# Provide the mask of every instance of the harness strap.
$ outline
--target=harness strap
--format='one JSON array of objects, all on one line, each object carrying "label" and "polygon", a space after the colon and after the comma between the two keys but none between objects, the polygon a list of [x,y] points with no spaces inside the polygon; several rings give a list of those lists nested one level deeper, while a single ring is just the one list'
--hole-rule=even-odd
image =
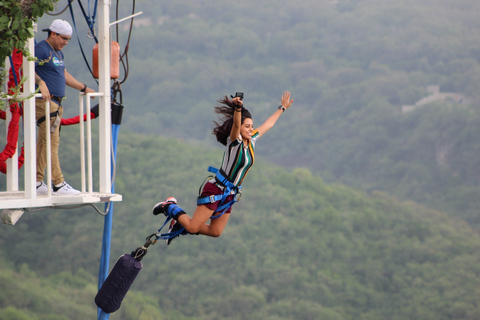
[{"label": "harness strap", "polygon": [[[236,202],[240,200],[241,194],[241,186],[236,186],[230,181],[226,178],[221,169],[220,170],[216,168],[209,166],[207,170],[210,172],[215,173],[215,180],[220,184],[224,186],[224,190],[223,194],[219,195],[213,195],[205,197],[198,197],[197,201],[197,205],[212,203],[219,201],[221,201],[214,213],[219,213],[219,214],[211,216],[211,219],[219,218]],[[227,197],[231,194],[232,190],[235,196],[233,200],[226,202]]]},{"label": "harness strap", "polygon": [[161,239],[165,240],[173,238],[185,232],[186,231],[185,228],[182,227],[182,228],[176,231],[164,233],[161,233],[161,231],[165,226],[171,219],[170,217],[167,217],[165,221],[161,227],[158,230],[156,234],[154,234],[156,238],[156,240]]},{"label": "harness strap", "polygon": [[223,194],[221,195],[213,195],[197,199],[197,205],[209,203],[213,203],[215,202],[223,199]]},{"label": "harness strap", "polygon": [[[37,127],[38,126],[46,120],[46,118],[47,117],[43,116],[39,118],[36,123],[37,123]],[[58,110],[50,113],[50,118],[56,117],[58,114]]]}]

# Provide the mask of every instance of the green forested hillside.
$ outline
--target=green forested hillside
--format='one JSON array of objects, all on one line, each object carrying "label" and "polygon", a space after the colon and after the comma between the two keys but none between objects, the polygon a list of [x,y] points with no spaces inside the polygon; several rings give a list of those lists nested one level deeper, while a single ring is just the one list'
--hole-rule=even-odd
[{"label": "green forested hillside", "polygon": [[[260,158],[244,183],[244,198],[236,205],[224,234],[219,238],[183,235],[168,246],[160,242],[151,247],[143,262],[144,266],[118,312],[111,315],[111,319],[342,319],[478,319],[480,238],[466,223],[411,202],[402,202],[381,192],[363,193],[341,185],[326,183],[306,169],[297,168],[291,173]],[[26,212],[15,226],[0,226],[0,265],[1,271],[0,319],[89,319],[95,316],[94,298],[100,253],[103,218],[91,208]],[[120,133],[117,169],[116,191],[123,195],[123,202],[115,204],[111,266],[121,254],[127,253],[144,243],[145,237],[157,230],[163,221],[151,214],[151,207],[159,200],[173,194],[187,212],[192,212],[198,187],[207,174],[206,166],[219,164],[222,150],[197,147],[175,140],[154,136],[143,136],[126,131]],[[63,128],[62,158],[73,157],[75,129]],[[67,160],[64,165],[67,177],[72,183],[77,164]],[[259,150],[267,142],[259,140]]]},{"label": "green forested hillside", "polygon": [[[282,91],[290,90],[295,100],[294,107],[280,120],[278,134],[265,137],[268,142],[261,152],[271,161],[288,168],[302,166],[322,175],[327,182],[339,182],[368,191],[384,190],[403,199],[410,199],[464,219],[476,227],[478,223],[479,175],[478,114],[480,77],[480,2],[473,0],[384,1],[380,0],[222,1],[137,1],[135,11],[144,13],[136,18],[129,48],[129,77],[122,86],[125,108],[124,125],[136,132],[169,136],[210,143],[211,111],[216,99],[238,91],[245,91],[245,104],[254,113],[254,123],[260,123],[276,108]],[[401,112],[402,105],[411,105],[430,94],[425,90],[428,85],[439,85],[441,92],[456,92],[468,97],[460,104],[441,101],[405,114]],[[88,80],[87,71],[74,41],[67,48],[67,65],[71,73]],[[125,48],[127,24],[121,23],[120,45]],[[94,43],[80,30],[80,37],[87,51]],[[131,4],[121,4],[120,17],[130,14]],[[39,20],[39,29],[48,25],[53,17],[45,17]],[[82,31],[82,21],[77,14],[78,28]],[[82,80],[95,88],[95,81]],[[73,92],[68,101],[75,103]]]},{"label": "green forested hillside", "polygon": [[[480,4],[477,0],[405,0],[273,1],[184,0],[178,1],[137,1],[136,11],[144,11],[136,21],[129,49],[130,76],[122,86],[125,109],[119,151],[115,190],[125,199],[115,205],[111,266],[120,255],[132,251],[162,224],[150,211],[153,204],[173,194],[189,213],[194,209],[197,190],[209,165],[218,165],[222,150],[214,147],[210,133],[215,99],[244,90],[246,107],[253,111],[254,123],[259,124],[277,107],[282,91],[291,90],[295,102],[270,133],[259,142],[258,161],[246,180],[243,200],[237,205],[224,234],[218,240],[185,235],[168,247],[158,242],[144,259],[144,266],[120,310],[110,319],[263,319],[270,320],[291,319],[423,319],[479,319],[479,243],[478,229],[480,126],[479,110]],[[27,212],[14,227],[0,225],[0,320],[27,319],[39,320],[88,319],[95,317],[95,296],[103,220],[92,208]],[[61,157],[67,180],[73,184],[78,175],[77,145],[70,135],[74,129],[63,128]],[[457,92],[467,97],[461,101],[438,101],[403,114],[401,106],[410,105],[427,96],[427,85],[440,85],[440,92]],[[95,88],[74,40],[65,48],[67,69],[79,79]],[[65,106],[67,115],[75,115],[76,92],[69,91]],[[79,33],[86,50],[94,46],[83,31]],[[38,31],[48,26],[54,16],[40,19]],[[131,14],[125,6],[120,17]]]}]

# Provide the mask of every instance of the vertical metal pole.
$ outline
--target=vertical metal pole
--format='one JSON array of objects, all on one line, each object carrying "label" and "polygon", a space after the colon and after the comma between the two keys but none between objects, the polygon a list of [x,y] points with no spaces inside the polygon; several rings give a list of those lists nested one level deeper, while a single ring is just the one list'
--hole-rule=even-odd
[{"label": "vertical metal pole", "polygon": [[[7,171],[6,173],[7,191],[18,191],[18,140],[15,147],[16,151],[14,155],[6,160]],[[6,124],[7,122],[6,131],[6,137],[8,137],[10,123],[12,120],[12,114],[10,111],[10,101],[8,98],[6,101],[6,106],[5,110],[6,114]],[[11,65],[9,57],[5,61],[5,70],[11,70],[11,72],[16,72],[19,70],[15,70],[15,64]],[[5,92],[9,93],[8,92],[8,87],[7,83],[8,79],[8,72],[7,75],[4,80],[5,80]],[[20,79],[17,80],[20,82]]]},{"label": "vertical metal pole", "polygon": [[[7,182],[7,191],[18,191],[18,141],[17,141],[15,154],[10,158],[6,159],[7,170],[6,174]],[[7,100],[6,115],[6,121],[7,125],[6,128],[7,132],[6,136],[8,137],[8,130],[10,123],[12,120],[12,114],[10,111],[10,102],[11,101]]]},{"label": "vertical metal pole", "polygon": [[86,107],[87,113],[86,111],[87,119],[87,173],[87,179],[88,184],[87,192],[92,194],[93,190],[93,171],[92,148],[92,133],[91,124],[90,101],[90,96],[88,93],[86,96]]},{"label": "vertical metal pole", "polygon": [[[25,184],[25,199],[34,199],[36,196],[36,141],[35,108],[35,99],[33,96],[32,98],[25,100],[23,104],[24,106],[23,116],[24,124],[24,152],[25,156],[24,160]],[[28,78],[24,84],[24,92],[31,93],[35,91],[35,68],[34,61],[30,61],[26,58],[23,59],[23,66],[24,76]],[[31,55],[35,56],[34,38],[29,38],[27,44],[27,46]],[[34,29],[36,32],[36,24],[34,24]]]},{"label": "vertical metal pole", "polygon": [[100,98],[99,113],[99,133],[100,139],[99,143],[100,177],[100,192],[111,193],[110,164],[111,122],[110,109],[111,98],[110,87],[110,48],[109,25],[109,18],[110,0],[102,0],[98,10],[99,17],[98,34],[99,74],[99,91],[104,94]]},{"label": "vertical metal pole", "polygon": [[86,192],[86,183],[85,160],[85,137],[84,120],[83,115],[84,111],[84,95],[80,93],[79,96],[79,116],[80,138],[80,148],[81,176],[81,192],[84,193]]},{"label": "vertical metal pole", "polygon": [[51,103],[47,100],[45,104],[45,115],[46,137],[46,156],[47,162],[46,177],[47,175],[46,183],[48,187],[48,191],[47,194],[50,199],[51,195],[51,191],[52,192],[51,188],[52,184],[52,170],[51,147],[51,128],[50,109]]},{"label": "vertical metal pole", "polygon": [[[110,145],[111,141],[111,121],[110,66],[110,55],[109,22],[109,18],[110,0],[103,0],[98,8],[99,20],[98,46],[99,62],[99,91],[104,94],[100,97],[99,108],[99,134],[100,140],[99,144],[100,174],[100,192],[111,193],[111,181],[110,177],[111,167],[110,163],[111,157]],[[102,249],[102,253],[100,265],[98,286],[101,287],[105,281],[108,275],[109,266],[112,219],[113,212],[109,211],[105,217],[103,234]],[[97,320],[108,320],[110,315],[98,307]]]}]

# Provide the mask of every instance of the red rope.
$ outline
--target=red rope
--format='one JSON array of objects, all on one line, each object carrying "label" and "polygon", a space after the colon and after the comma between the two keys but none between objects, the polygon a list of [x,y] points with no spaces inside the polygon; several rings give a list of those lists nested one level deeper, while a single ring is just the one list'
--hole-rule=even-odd
[{"label": "red rope", "polygon": [[[10,158],[15,154],[17,148],[19,125],[19,120],[22,113],[21,106],[16,102],[10,104],[10,111],[12,114],[12,118],[9,124],[8,128],[7,143],[4,149],[0,154],[0,171],[6,174],[6,165],[5,161]],[[15,70],[15,74],[17,79],[21,79],[22,73],[20,70],[23,62],[23,56],[21,51],[14,50],[12,57],[13,65],[10,70],[9,75],[8,90],[9,95],[14,93],[13,89],[15,86],[15,80],[13,70]],[[24,162],[24,152],[22,146],[22,151],[18,163],[20,169]],[[2,119],[6,118],[5,112],[2,112],[0,115]]]},{"label": "red rope", "polygon": [[[61,118],[61,123],[62,127],[64,124],[65,126],[72,125],[80,123],[79,122],[80,117],[78,116],[76,116],[71,118],[65,119]],[[93,112],[91,110],[90,115],[91,113],[91,118],[92,120],[96,118],[98,116]],[[84,114],[83,119],[84,117],[84,121],[87,121],[87,114]]]},{"label": "red rope", "polygon": [[[12,157],[15,153],[17,148],[19,125],[19,120],[22,115],[23,111],[17,102],[10,104],[10,111],[12,114],[12,118],[9,124],[7,139],[7,143],[4,149],[0,154],[0,171],[5,174],[7,170],[6,160]],[[9,94],[14,94],[13,88],[15,88],[15,78],[12,71],[15,70],[16,78],[20,81],[22,74],[21,69],[23,61],[23,56],[21,51],[15,51],[12,55],[13,65],[9,72],[8,90]],[[71,125],[79,123],[80,116],[76,116],[68,119],[61,119],[61,125]],[[24,163],[24,149],[22,146],[18,161],[18,168],[20,169]],[[0,119],[6,120],[6,112],[0,109]],[[91,119],[94,119],[99,115],[91,111]],[[84,121],[87,121],[87,114],[84,114]]]}]

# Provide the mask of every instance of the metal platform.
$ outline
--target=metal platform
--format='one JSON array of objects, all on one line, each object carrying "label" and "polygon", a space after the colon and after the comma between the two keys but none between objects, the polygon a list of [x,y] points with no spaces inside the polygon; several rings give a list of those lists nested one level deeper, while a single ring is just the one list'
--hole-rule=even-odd
[{"label": "metal platform", "polygon": [[49,197],[48,195],[40,195],[32,199],[25,199],[25,191],[18,191],[16,192],[0,192],[0,209],[22,209],[31,208],[60,206],[73,205],[78,205],[94,203],[99,203],[111,201],[115,202],[122,201],[122,196],[118,194],[111,194],[95,192],[89,193],[82,193],[78,195],[64,195],[58,196],[53,194]]}]

